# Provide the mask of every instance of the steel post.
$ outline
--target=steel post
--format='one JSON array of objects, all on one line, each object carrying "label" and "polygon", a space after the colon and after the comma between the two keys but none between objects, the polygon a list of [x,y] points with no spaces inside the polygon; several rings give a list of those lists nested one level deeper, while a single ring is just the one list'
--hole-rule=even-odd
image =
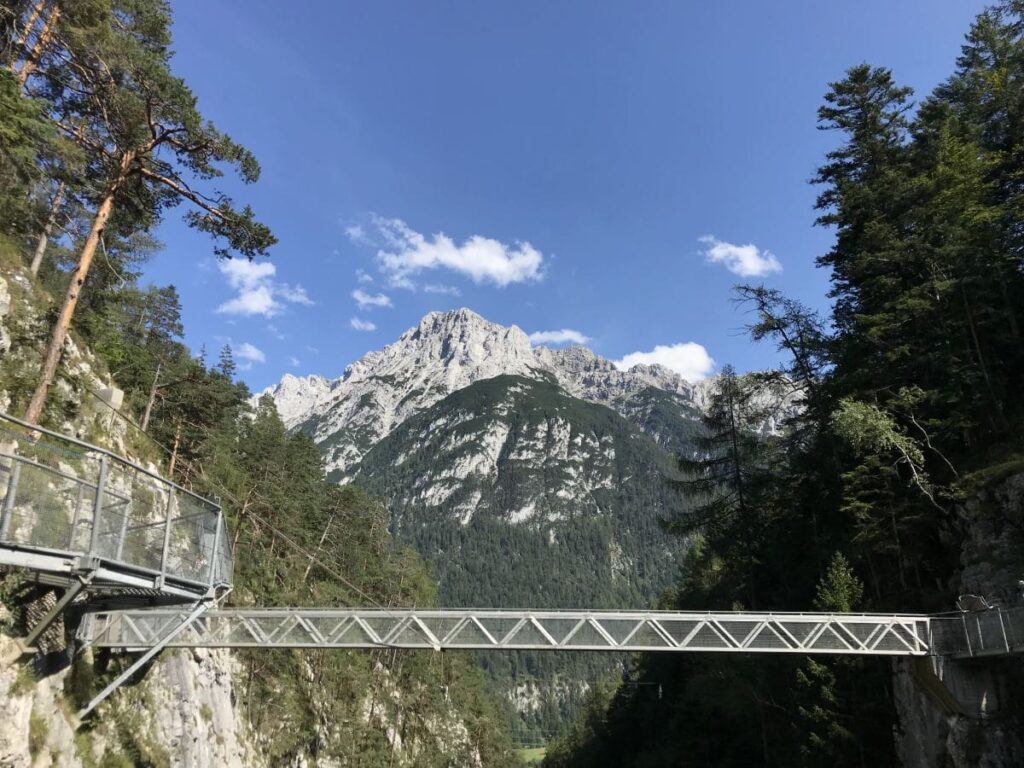
[{"label": "steel post", "polygon": [[168,499],[166,508],[163,540],[160,565],[160,576],[161,586],[166,579],[168,558],[171,533],[171,525],[173,510],[173,504],[175,496],[173,488],[168,488]]},{"label": "steel post", "polygon": [[99,546],[100,544],[100,527],[102,512],[104,491],[107,479],[108,463],[108,458],[105,454],[100,456],[100,465],[93,508],[93,518],[89,554],[95,556],[100,556]]},{"label": "steel post", "polygon": [[121,560],[127,531],[129,518],[132,506],[132,497],[130,496],[128,501],[123,506],[122,521],[119,533],[115,557],[116,560]]},{"label": "steel post", "polygon": [[8,536],[11,518],[13,514],[13,509],[16,497],[18,483],[20,475],[21,465],[17,460],[12,458],[13,465],[2,509],[0,509],[0,540],[4,540]]},{"label": "steel post", "polygon": [[223,512],[218,510],[216,524],[213,548],[210,559],[209,566],[210,570],[209,577],[209,581],[211,588],[215,585],[216,573],[217,567],[216,567],[222,530]]},{"label": "steel post", "polygon": [[81,514],[81,509],[83,497],[83,491],[85,486],[79,483],[76,494],[75,508],[70,530],[68,541],[68,550],[74,549],[75,535]]}]

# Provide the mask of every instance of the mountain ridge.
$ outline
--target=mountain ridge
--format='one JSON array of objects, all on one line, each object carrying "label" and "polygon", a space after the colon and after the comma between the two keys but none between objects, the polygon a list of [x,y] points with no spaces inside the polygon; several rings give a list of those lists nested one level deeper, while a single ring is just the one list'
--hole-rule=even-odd
[{"label": "mountain ridge", "polygon": [[479,381],[501,375],[516,375],[557,384],[569,394],[589,402],[609,406],[631,420],[637,411],[628,401],[651,389],[668,393],[681,408],[697,410],[703,402],[705,385],[690,383],[671,370],[659,365],[636,365],[626,371],[582,346],[557,349],[532,345],[526,333],[516,325],[504,326],[487,320],[471,310],[465,308],[444,312],[432,312],[382,350],[371,351],[347,366],[342,375],[334,380],[317,374],[302,377],[286,374],[278,384],[268,387],[253,398],[271,395],[287,428],[305,430],[324,450],[328,471],[343,480],[350,478],[363,455],[401,423],[456,391]]}]

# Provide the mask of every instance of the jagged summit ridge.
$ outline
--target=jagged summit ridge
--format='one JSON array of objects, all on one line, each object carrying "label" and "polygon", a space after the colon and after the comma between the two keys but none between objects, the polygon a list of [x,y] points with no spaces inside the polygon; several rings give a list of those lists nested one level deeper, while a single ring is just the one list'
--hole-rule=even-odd
[{"label": "jagged summit ridge", "polygon": [[287,427],[305,429],[324,450],[328,470],[340,470],[345,477],[365,453],[406,419],[451,394],[478,381],[504,374],[555,382],[574,397],[620,409],[628,398],[650,388],[664,390],[693,403],[695,387],[662,366],[637,366],[626,372],[585,348],[550,349],[532,346],[526,333],[518,327],[492,323],[471,310],[463,309],[429,314],[384,349],[368,353],[347,367],[341,377],[332,381],[320,376],[297,377],[289,375],[261,394],[271,394]]}]

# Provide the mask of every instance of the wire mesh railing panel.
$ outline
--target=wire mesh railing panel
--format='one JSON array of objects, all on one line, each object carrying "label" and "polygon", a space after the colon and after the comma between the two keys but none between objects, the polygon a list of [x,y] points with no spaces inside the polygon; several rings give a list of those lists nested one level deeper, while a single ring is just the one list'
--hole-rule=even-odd
[{"label": "wire mesh railing panel", "polygon": [[189,583],[187,588],[230,584],[233,567],[230,544],[220,507],[180,487],[141,466],[82,441],[33,426],[5,414],[0,416],[0,545],[22,549],[36,549],[91,556],[131,572],[135,578],[152,575],[155,587],[162,587],[168,577]]},{"label": "wire mesh railing panel", "polygon": [[[78,521],[82,513],[82,499],[90,494],[91,487],[82,480],[63,473],[58,469],[27,461],[12,462],[3,509],[2,540],[14,544],[52,550],[71,551],[75,542]],[[9,459],[0,459],[6,463]]]}]

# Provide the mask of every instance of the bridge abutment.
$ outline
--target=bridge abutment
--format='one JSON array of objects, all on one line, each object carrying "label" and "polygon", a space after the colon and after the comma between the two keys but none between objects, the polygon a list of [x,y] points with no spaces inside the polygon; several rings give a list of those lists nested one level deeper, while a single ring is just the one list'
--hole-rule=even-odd
[{"label": "bridge abutment", "polygon": [[896,743],[901,764],[910,768],[968,768],[1024,765],[1024,662],[1018,657],[992,657],[981,659],[954,659],[948,656],[917,657],[894,660],[893,692],[901,724]]}]

